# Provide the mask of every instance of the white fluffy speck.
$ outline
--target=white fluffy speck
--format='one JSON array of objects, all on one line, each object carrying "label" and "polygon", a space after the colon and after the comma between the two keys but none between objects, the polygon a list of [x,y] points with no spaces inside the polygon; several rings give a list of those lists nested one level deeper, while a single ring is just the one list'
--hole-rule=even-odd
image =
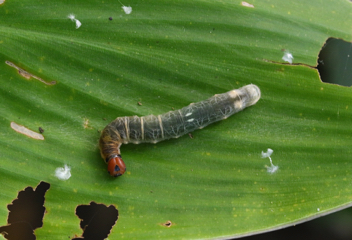
[{"label": "white fluffy speck", "polygon": [[132,11],[132,7],[128,6],[129,7],[125,6],[122,6],[122,8],[126,14],[130,14]]},{"label": "white fluffy speck", "polygon": [[266,166],[267,170],[267,172],[272,174],[276,172],[279,168],[278,166],[273,165],[271,157],[270,157],[273,152],[273,150],[269,148],[268,147],[267,152],[263,152],[262,150],[261,156],[262,154],[262,158],[266,158],[268,157],[270,161],[271,166]]},{"label": "white fluffy speck", "polygon": [[272,163],[271,161],[271,166],[267,166],[266,169],[267,167],[267,172],[272,174],[276,172],[277,171],[279,167],[272,164]]},{"label": "white fluffy speck", "polygon": [[76,19],[75,21],[76,23],[76,29],[77,29],[82,25],[80,21]]},{"label": "white fluffy speck", "polygon": [[75,20],[75,18],[74,14],[69,14],[68,17],[70,19],[73,21]]},{"label": "white fluffy speck", "polygon": [[264,158],[270,157],[273,152],[273,150],[269,148],[268,147],[267,152],[263,152],[263,150],[261,154],[263,159]]},{"label": "white fluffy speck", "polygon": [[67,17],[74,22],[75,22],[76,26],[76,30],[77,29],[83,24],[77,19],[76,19],[74,14],[69,14]]},{"label": "white fluffy speck", "polygon": [[71,168],[65,164],[63,168],[62,167],[56,168],[55,172],[55,176],[60,180],[68,180],[71,176],[71,171],[70,173]]},{"label": "white fluffy speck", "polygon": [[282,58],[283,60],[290,63],[291,65],[293,61],[292,61],[294,58],[292,54],[288,51],[286,51],[285,50],[284,55]]}]

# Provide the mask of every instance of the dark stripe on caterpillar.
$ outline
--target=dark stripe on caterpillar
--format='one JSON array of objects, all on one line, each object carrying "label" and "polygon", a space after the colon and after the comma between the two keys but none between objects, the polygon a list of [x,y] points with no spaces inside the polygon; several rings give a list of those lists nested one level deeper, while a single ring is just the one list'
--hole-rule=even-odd
[{"label": "dark stripe on caterpillar", "polygon": [[121,157],[120,150],[121,144],[125,144],[132,143],[136,144],[143,143],[156,143],[160,141],[172,138],[177,138],[185,134],[204,127],[210,124],[228,117],[256,103],[260,98],[261,94],[260,90],[256,85],[250,84],[238,89],[232,90],[226,93],[221,94],[217,94],[206,100],[196,103],[191,103],[190,105],[179,110],[171,111],[157,116],[151,115],[141,117],[135,116],[119,117],[106,126],[102,132],[99,142],[100,152],[102,157],[108,165],[108,170],[109,174],[116,177],[121,175],[127,170]]}]

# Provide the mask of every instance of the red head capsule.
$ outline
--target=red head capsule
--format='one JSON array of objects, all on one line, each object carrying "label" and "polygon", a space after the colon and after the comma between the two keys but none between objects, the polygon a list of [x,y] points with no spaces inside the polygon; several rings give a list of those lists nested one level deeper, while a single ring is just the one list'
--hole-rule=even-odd
[{"label": "red head capsule", "polygon": [[126,170],[126,168],[125,164],[122,159],[121,156],[116,156],[112,158],[108,161],[108,171],[111,176],[116,177],[120,176],[124,174]]}]

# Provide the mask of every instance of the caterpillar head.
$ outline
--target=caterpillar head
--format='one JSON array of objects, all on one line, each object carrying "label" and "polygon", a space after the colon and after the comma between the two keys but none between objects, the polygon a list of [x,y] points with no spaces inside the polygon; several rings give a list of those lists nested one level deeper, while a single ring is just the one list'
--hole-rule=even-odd
[{"label": "caterpillar head", "polygon": [[108,167],[108,171],[111,176],[116,177],[120,176],[124,174],[126,170],[126,167],[124,162],[121,157],[121,155],[114,155],[107,161]]}]

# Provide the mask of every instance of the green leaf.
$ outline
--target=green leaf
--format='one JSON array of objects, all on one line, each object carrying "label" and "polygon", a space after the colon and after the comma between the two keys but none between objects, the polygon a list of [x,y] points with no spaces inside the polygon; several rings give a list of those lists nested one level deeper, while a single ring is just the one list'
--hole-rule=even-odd
[{"label": "green leaf", "polygon": [[[1,158],[0,179],[2,183],[0,218],[0,225],[6,225],[8,210],[4,207],[17,197],[17,192],[28,186],[35,186],[42,180],[52,184],[46,195],[44,225],[36,231],[37,239],[66,239],[82,233],[75,210],[78,205],[93,201],[107,205],[114,204],[119,211],[119,218],[108,238],[145,239],[164,239],[232,237],[252,234],[295,224],[347,207],[351,202],[352,191],[350,187],[351,125],[351,88],[321,83],[315,66],[320,49],[328,37],[350,39],[351,3],[347,1],[252,1],[254,8],[242,6],[240,1],[145,1],[123,2],[134,10],[127,16],[117,1],[8,1],[0,5],[0,90]],[[262,92],[262,98],[257,104],[225,120],[192,133],[194,137],[185,136],[155,144],[125,145],[120,149],[127,168],[127,174],[118,178],[111,178],[106,172],[106,165],[100,157],[98,146],[99,132],[116,117],[135,115],[160,114],[251,83],[258,85]],[[29,138],[10,129],[11,121],[36,131],[40,127],[44,129],[44,141]],[[56,81],[56,85],[47,85],[33,78],[28,80],[4,62],[10,61],[30,73],[48,82]],[[271,163],[259,155],[268,148],[273,149],[272,160],[280,168],[275,174],[268,174],[266,167]],[[66,181],[60,181],[54,176],[55,169],[67,163],[71,168],[72,177]],[[283,49],[290,52],[296,65],[282,64]],[[71,12],[83,25],[79,28],[67,17]],[[167,220],[172,222],[171,227],[162,226]]]}]

